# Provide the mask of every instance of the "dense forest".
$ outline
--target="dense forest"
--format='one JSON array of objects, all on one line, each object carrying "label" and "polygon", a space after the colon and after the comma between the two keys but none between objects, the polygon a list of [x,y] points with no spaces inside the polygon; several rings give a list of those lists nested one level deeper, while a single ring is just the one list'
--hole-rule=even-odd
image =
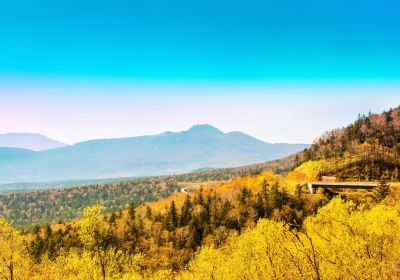
[{"label": "dense forest", "polygon": [[155,178],[120,182],[118,183],[94,185],[76,188],[72,188],[48,190],[8,194],[0,196],[0,214],[8,219],[13,221],[15,226],[22,228],[26,228],[36,224],[56,223],[61,221],[79,218],[82,211],[89,205],[100,204],[104,206],[108,212],[116,211],[127,208],[130,203],[138,204],[143,202],[154,201],[161,198],[166,197],[179,190],[178,185],[169,177]]},{"label": "dense forest", "polygon": [[[300,227],[305,217],[310,214],[314,213],[323,200],[322,198],[311,202],[303,199],[301,195],[295,196],[289,195],[280,189],[277,183],[270,187],[265,183],[258,192],[245,188],[241,188],[238,194],[225,198],[211,188],[205,191],[201,189],[193,195],[177,198],[166,204],[164,209],[158,210],[154,209],[148,204],[143,211],[138,211],[131,205],[127,211],[104,216],[102,220],[102,228],[107,229],[102,238],[104,249],[110,248],[131,254],[143,253],[145,257],[141,263],[143,268],[153,270],[163,268],[175,271],[184,267],[198,247],[206,244],[218,246],[224,243],[229,235],[240,232],[249,227],[253,227],[259,219],[264,218],[284,221],[294,227]],[[82,249],[83,245],[76,233],[76,228],[72,225],[62,226],[53,232],[50,226],[41,231],[38,227],[33,230],[34,239],[28,249],[35,261],[40,261],[43,255],[55,259],[62,252],[67,252],[75,248]]]},{"label": "dense forest", "polygon": [[82,219],[74,222],[34,228],[23,235],[8,224],[4,219],[0,219],[0,273],[6,280],[12,272],[15,279],[339,279],[351,270],[350,279],[393,279],[400,275],[398,249],[400,249],[399,186],[390,190],[384,182],[372,192],[361,192],[357,200],[346,201],[339,197],[332,199],[330,195],[321,191],[315,195],[308,194],[299,184],[293,194],[289,194],[281,183],[280,177],[267,172],[209,186],[189,194],[180,193],[162,200],[137,207],[132,205],[125,211],[103,215],[101,205],[90,206],[84,210]]},{"label": "dense forest", "polygon": [[23,229],[29,228],[36,224],[42,225],[55,223],[80,218],[83,210],[88,206],[98,204],[103,205],[105,213],[109,213],[127,208],[132,203],[136,205],[146,202],[154,201],[169,196],[175,192],[179,191],[181,187],[197,183],[228,180],[237,177],[252,174],[258,174],[266,170],[272,170],[279,172],[286,170],[292,166],[294,159],[294,155],[280,160],[273,161],[266,163],[234,168],[220,169],[170,176],[163,176],[129,180],[113,183],[96,184],[81,187],[53,189],[11,193],[7,194],[0,194],[0,215],[14,222],[14,226]]}]

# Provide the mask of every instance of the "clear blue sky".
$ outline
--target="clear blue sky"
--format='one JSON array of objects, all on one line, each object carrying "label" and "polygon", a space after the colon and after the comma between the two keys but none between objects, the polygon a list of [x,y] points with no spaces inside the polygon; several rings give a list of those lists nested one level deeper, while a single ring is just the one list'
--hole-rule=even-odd
[{"label": "clear blue sky", "polygon": [[248,80],[317,78],[349,79],[356,78],[400,78],[400,2],[396,0],[338,0],[332,1],[310,0],[297,1],[289,0],[272,1],[264,0],[164,0],[156,1],[116,0],[110,1],[72,0],[64,1],[42,0],[2,0],[0,4],[0,74],[61,75],[107,77],[120,77],[140,79],[177,79],[190,80],[207,79],[217,80],[243,79]]},{"label": "clear blue sky", "polygon": [[[400,64],[400,2],[396,0],[333,1],[309,0],[297,1],[191,0],[179,1],[98,1],[2,0],[0,4],[0,120],[0,132],[13,131],[38,131],[68,142],[73,142],[89,138],[121,136],[158,132],[169,129],[183,129],[192,123],[210,122],[226,130],[243,130],[268,141],[309,142],[323,130],[347,123],[354,118],[359,111],[378,110],[399,104]],[[314,123],[300,135],[289,121],[272,117],[279,104],[280,110],[288,115],[287,108],[298,108],[296,120],[306,125],[314,119],[307,117],[307,106],[324,106],[328,102],[341,107],[340,100],[346,101],[345,109],[331,106],[319,115],[320,126]],[[164,108],[169,105],[168,117],[159,114],[155,108]],[[98,119],[110,120],[108,127],[98,128]],[[69,109],[74,112],[72,118],[62,102],[74,102]],[[75,131],[70,124],[72,120],[81,122]],[[233,114],[230,110],[242,107],[242,113]],[[134,100],[130,107],[135,113],[124,107]],[[304,99],[307,95],[309,103],[302,106]],[[280,121],[280,127],[273,128]]]}]

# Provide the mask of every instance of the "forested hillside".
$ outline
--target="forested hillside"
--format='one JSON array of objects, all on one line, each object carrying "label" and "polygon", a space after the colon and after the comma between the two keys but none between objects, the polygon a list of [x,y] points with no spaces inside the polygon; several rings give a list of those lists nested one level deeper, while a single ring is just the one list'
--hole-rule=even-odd
[{"label": "forested hillside", "polygon": [[400,179],[400,106],[380,114],[359,115],[358,119],[352,124],[344,128],[331,131],[316,140],[314,144],[304,152],[304,162],[310,160],[318,162],[326,160],[330,166],[325,165],[321,170],[320,175],[334,175],[343,180],[349,179],[358,180],[379,180],[383,176],[390,180],[396,181]]}]

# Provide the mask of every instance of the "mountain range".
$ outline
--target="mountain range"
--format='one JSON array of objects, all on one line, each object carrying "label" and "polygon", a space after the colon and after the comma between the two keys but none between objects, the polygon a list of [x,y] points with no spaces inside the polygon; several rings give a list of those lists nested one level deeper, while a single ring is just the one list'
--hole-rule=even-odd
[{"label": "mountain range", "polygon": [[66,144],[60,142],[49,138],[43,135],[36,133],[8,133],[4,134],[0,134],[0,147],[17,148],[21,148],[30,150],[35,151],[42,151],[66,146]]},{"label": "mountain range", "polygon": [[52,181],[60,180],[138,176],[163,175],[189,172],[199,168],[211,168],[232,167],[265,162],[295,153],[309,146],[305,144],[267,143],[240,132],[233,132],[225,133],[210,125],[196,125],[188,130],[180,132],[167,132],[156,135],[114,139],[103,139],[87,141],[68,146],[39,151],[17,148],[0,148],[0,183]]}]

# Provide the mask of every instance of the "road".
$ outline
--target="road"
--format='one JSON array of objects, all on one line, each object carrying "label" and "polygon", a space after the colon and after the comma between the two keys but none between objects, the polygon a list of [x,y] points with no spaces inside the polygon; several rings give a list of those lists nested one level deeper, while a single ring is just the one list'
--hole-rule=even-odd
[{"label": "road", "polygon": [[180,189],[180,192],[184,193],[188,193],[187,188],[188,187],[184,187]]}]

